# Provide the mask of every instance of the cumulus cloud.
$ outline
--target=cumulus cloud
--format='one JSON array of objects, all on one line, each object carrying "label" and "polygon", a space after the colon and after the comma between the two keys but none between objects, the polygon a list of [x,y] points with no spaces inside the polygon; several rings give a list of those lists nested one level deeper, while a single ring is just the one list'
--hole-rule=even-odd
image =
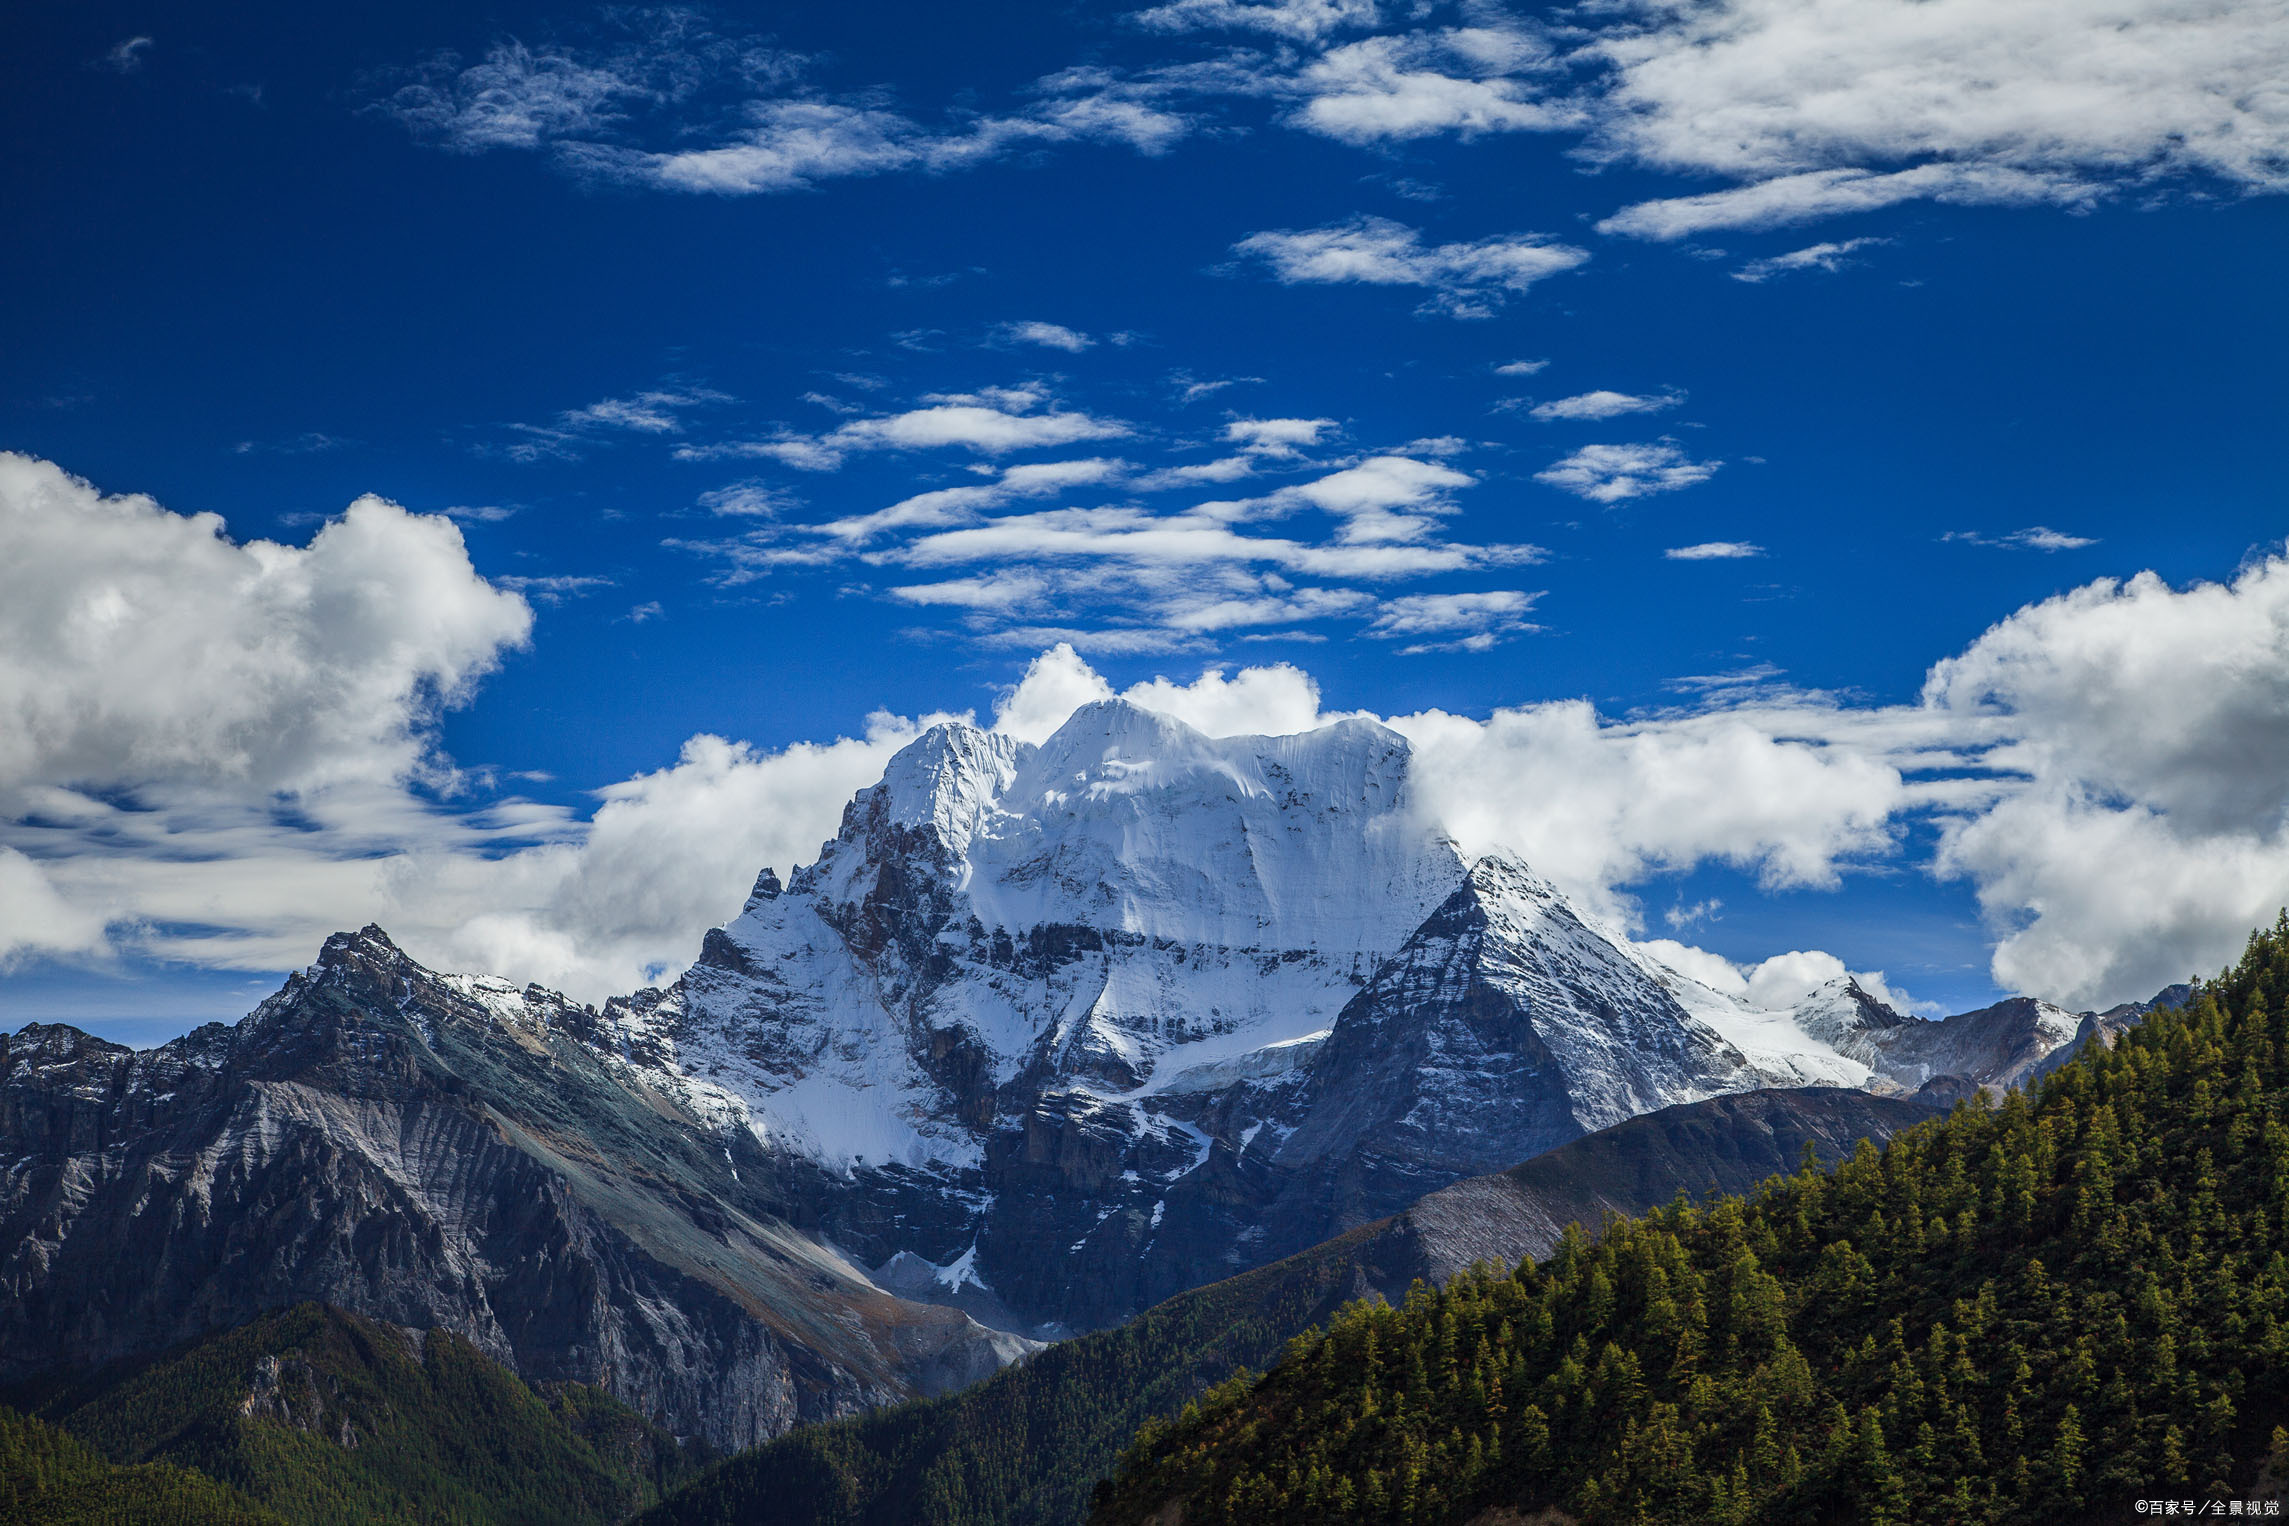
[{"label": "cumulus cloud", "polygon": [[1765,554],[1763,547],[1751,543],[1734,541],[1713,541],[1666,549],[1663,554],[1666,559],[1688,561],[1738,559],[1759,557]]},{"label": "cumulus cloud", "polygon": [[1252,454],[1289,458],[1318,445],[1339,427],[1334,419],[1264,418],[1239,417],[1228,420],[1223,431],[1224,440]]},{"label": "cumulus cloud", "polygon": [[[1209,667],[1189,684],[1159,677],[1133,685],[1120,696],[1141,706],[1171,715],[1212,736],[1297,734],[1343,718],[1323,713],[1318,681],[1289,663],[1247,668],[1228,678],[1226,668]],[[1034,658],[1017,684],[1003,694],[996,707],[995,729],[1029,742],[1041,744],[1081,706],[1114,697],[1116,691],[1068,644],[1060,643]]]},{"label": "cumulus cloud", "polygon": [[1665,440],[1658,443],[1584,446],[1536,475],[1536,480],[1595,502],[1610,504],[1656,493],[1682,489],[1707,480],[1723,463],[1691,460],[1675,442]]},{"label": "cumulus cloud", "polygon": [[1426,244],[1418,231],[1383,217],[1359,216],[1347,222],[1309,230],[1278,230],[1255,233],[1233,246],[1239,254],[1261,260],[1282,284],[1361,284],[1423,287],[1433,291],[1424,310],[1462,318],[1488,318],[1507,296],[1525,291],[1538,281],[1586,263],[1589,253],[1540,234],[1510,234],[1466,243]]},{"label": "cumulus cloud", "polygon": [[1783,1010],[1797,1005],[1821,987],[1847,977],[1874,998],[1903,1013],[1917,1011],[1922,1005],[1887,981],[1882,971],[1850,971],[1838,957],[1824,951],[1791,950],[1748,965],[1738,965],[1718,954],[1669,939],[1646,940],[1640,946],[1671,969],[1710,988],[1768,1010]]},{"label": "cumulus cloud", "polygon": [[1683,394],[1673,391],[1656,394],[1633,395],[1605,389],[1600,389],[1536,405],[1529,410],[1530,416],[1540,421],[1597,421],[1631,414],[1660,411],[1675,406],[1683,400]]},{"label": "cumulus cloud", "polygon": [[525,600],[486,583],[470,566],[458,527],[443,517],[415,516],[379,498],[361,498],[303,547],[229,541],[216,515],[176,516],[144,496],[108,496],[46,461],[0,453],[0,787],[50,780],[120,787],[215,780],[256,795],[407,778],[424,767],[430,726],[439,705],[458,703],[532,628]]}]

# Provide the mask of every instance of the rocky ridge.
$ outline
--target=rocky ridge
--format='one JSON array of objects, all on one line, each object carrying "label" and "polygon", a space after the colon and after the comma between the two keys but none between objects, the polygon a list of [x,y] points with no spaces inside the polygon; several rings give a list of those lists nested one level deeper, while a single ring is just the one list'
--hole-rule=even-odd
[{"label": "rocky ridge", "polygon": [[950,1309],[899,1300],[773,1213],[774,1162],[758,1141],[714,1128],[595,1047],[596,1015],[540,988],[426,972],[372,927],[330,939],[318,961],[237,1026],[210,1025],[156,1050],[135,1052],[59,1026],[35,1026],[0,1040],[0,1135],[10,1155],[0,1200],[0,1381],[150,1353],[301,1301],[322,1301],[403,1327],[450,1329],[530,1380],[598,1384],[678,1430],[728,1446],[750,1444],[798,1423],[962,1385],[1027,1347]]}]

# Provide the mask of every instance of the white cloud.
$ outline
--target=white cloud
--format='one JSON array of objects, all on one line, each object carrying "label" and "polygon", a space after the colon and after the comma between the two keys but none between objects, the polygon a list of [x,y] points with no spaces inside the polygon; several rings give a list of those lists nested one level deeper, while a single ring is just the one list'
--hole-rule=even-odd
[{"label": "white cloud", "polygon": [[1940,538],[1945,541],[2008,549],[2026,549],[2047,552],[2081,549],[2097,544],[2095,539],[2075,535],[2038,525],[1996,536],[1966,531],[1948,532]]},{"label": "white cloud", "polygon": [[1779,275],[1814,269],[1830,273],[1838,271],[1851,262],[1849,257],[1860,249],[1889,242],[1884,238],[1860,237],[1838,242],[1823,242],[1776,256],[1752,260],[1733,273],[1734,279],[1750,283],[1759,283]]},{"label": "white cloud", "polygon": [[731,400],[724,394],[700,387],[681,390],[650,390],[625,398],[604,399],[560,415],[561,426],[572,431],[614,429],[649,434],[682,433],[685,427],[681,414],[690,409]]},{"label": "white cloud", "polygon": [[1690,460],[1673,441],[1645,444],[1584,446],[1536,475],[1536,480],[1593,501],[1610,504],[1645,495],[1688,487],[1707,480],[1722,463]]},{"label": "white cloud", "polygon": [[1343,520],[1337,539],[1344,545],[1421,540],[1434,527],[1435,516],[1448,510],[1448,495],[1475,482],[1470,475],[1440,463],[1393,455],[1376,455],[1324,477],[1283,490],[1279,497],[1300,499]]},{"label": "white cloud", "polygon": [[1072,488],[1118,481],[1126,472],[1128,464],[1115,458],[1086,458],[1073,460],[1017,464],[1001,469],[992,481],[926,491],[865,515],[849,516],[801,529],[855,545],[863,544],[890,533],[976,523],[985,510],[1019,499],[1056,496]]},{"label": "white cloud", "polygon": [[2076,178],[1982,165],[1946,163],[1884,173],[1857,168],[1805,171],[1718,191],[1633,204],[1597,223],[1598,232],[1672,241],[1718,230],[1777,228],[1924,199],[1956,204],[2047,205],[2083,208],[2097,200],[2098,188]]},{"label": "white cloud", "polygon": [[1765,549],[1752,543],[1733,541],[1714,541],[1666,549],[1663,554],[1666,559],[1689,561],[1754,558],[1765,555]]},{"label": "white cloud", "polygon": [[1532,417],[1541,421],[1597,421],[1630,414],[1659,411],[1675,406],[1683,400],[1683,394],[1672,391],[1658,394],[1636,395],[1600,389],[1536,405],[1529,410]]},{"label": "white cloud", "polygon": [[[772,752],[696,736],[673,765],[605,789],[593,820],[510,798],[447,809],[408,786],[446,773],[430,739],[435,706],[468,690],[530,626],[526,604],[477,577],[451,524],[364,499],[301,548],[224,540],[214,519],[176,516],[141,498],[106,498],[45,462],[0,456],[0,959],[129,950],[221,968],[286,968],[333,928],[379,919],[422,958],[605,994],[689,959],[701,930],[732,913],[756,868],[807,860],[849,796],[930,718],[871,717],[863,736]],[[1596,915],[1635,924],[1635,887],[1714,861],[1780,886],[1832,886],[1854,863],[1896,864],[1935,823],[1938,853],[1917,866],[1968,880],[1994,925],[1997,981],[2079,1007],[2125,999],[2226,962],[2289,891],[2289,556],[2274,556],[2221,585],[2103,580],[2018,611],[1931,671],[1918,704],[1872,707],[1747,681],[1708,685],[1693,709],[1613,721],[1580,700],[1389,719],[1417,748],[1416,803],[1469,850],[1516,850]],[[1096,601],[1104,579],[1134,578],[1202,628],[1323,608],[1368,621],[1375,635],[1471,638],[1523,622],[1534,596],[1512,590],[1363,597],[1356,588],[1294,586],[1277,559],[1426,557],[1456,547],[1287,545],[1267,571],[1261,541],[1239,547],[1127,546],[1081,552],[1054,581]],[[1156,678],[1124,692],[1214,731],[1296,731],[1328,719],[1311,676],[1288,666]],[[1051,647],[997,708],[998,725],[1036,738],[1109,687],[1072,648]],[[1224,523],[1142,518],[1072,521],[1062,512],[1013,518],[1084,537],[1234,536]],[[1774,1001],[1845,966],[1799,949],[1733,972],[1744,992]],[[1187,638],[1181,626],[1134,623],[1072,633],[1102,650],[1150,651]],[[1024,561],[968,577],[976,603],[1035,565]],[[1681,944],[1662,956],[1715,984],[1723,970]],[[994,626],[996,640],[1062,639],[1038,621]]]},{"label": "white cloud", "polygon": [[1888,983],[1882,971],[1850,971],[1838,957],[1824,951],[1792,950],[1744,967],[1712,952],[1667,939],[1655,939],[1639,945],[1670,968],[1717,991],[1743,999],[1755,1006],[1775,1010],[1793,1007],[1826,983],[1848,977],[1874,998],[1903,1013],[1917,1010],[1921,1004]]},{"label": "white cloud", "polygon": [[1041,321],[1022,321],[1004,325],[1000,332],[1005,341],[1057,349],[1070,353],[1079,353],[1093,347],[1097,342],[1092,336],[1065,326]]},{"label": "white cloud", "polygon": [[794,497],[784,489],[755,479],[747,479],[701,493],[696,502],[714,515],[728,517],[775,518],[795,505]]},{"label": "white cloud", "polygon": [[1490,316],[1508,294],[1523,292],[1538,281],[1586,263],[1587,252],[1539,234],[1513,234],[1466,243],[1427,245],[1416,230],[1381,217],[1361,216],[1344,223],[1308,230],[1278,230],[1255,233],[1233,246],[1237,252],[1263,260],[1280,283],[1361,284],[1426,287],[1434,291],[1426,309],[1465,318]]},{"label": "white cloud", "polygon": [[931,173],[969,167],[1028,147],[1083,142],[1120,142],[1147,154],[1163,152],[1190,129],[1187,120],[1085,70],[1037,85],[1032,106],[1002,115],[968,113],[931,126],[874,98],[838,100],[799,87],[817,61],[778,51],[754,39],[709,32],[701,13],[686,8],[607,11],[604,37],[582,46],[499,42],[475,65],[442,53],[402,76],[396,88],[368,108],[399,122],[421,142],[462,154],[504,149],[544,150],[572,175],[690,193],[741,195],[791,192],[836,179],[904,171]]},{"label": "white cloud", "polygon": [[1124,142],[1147,153],[1162,152],[1188,129],[1182,118],[1137,104],[1087,98],[1046,103],[1027,116],[981,118],[956,129],[933,129],[883,107],[812,100],[779,100],[753,103],[747,111],[747,124],[721,143],[702,148],[640,150],[599,143],[562,144],[559,156],[581,174],[681,192],[734,196],[781,193],[812,188],[822,181],[905,171],[937,173],[975,166],[1028,146],[1091,140]]},{"label": "white cloud", "polygon": [[1177,0],[1132,14],[1131,20],[1148,29],[1173,32],[1200,30],[1253,30],[1301,42],[1315,41],[1340,30],[1373,26],[1381,20],[1377,0]]},{"label": "white cloud", "polygon": [[1301,450],[1318,446],[1328,434],[1339,427],[1335,420],[1323,418],[1232,418],[1224,426],[1223,439],[1251,453],[1284,458],[1296,456]]},{"label": "white cloud", "polygon": [[122,74],[138,73],[144,67],[147,56],[154,45],[154,39],[147,35],[136,35],[123,41],[114,47],[104,56],[103,65],[114,72]]},{"label": "white cloud", "polygon": [[995,729],[1036,745],[1045,741],[1081,706],[1113,697],[1113,687],[1082,659],[1069,643],[1059,643],[1032,660],[1019,682],[1001,697],[996,707]]},{"label": "white cloud", "polygon": [[1549,363],[1546,359],[1534,360],[1522,360],[1499,364],[1494,369],[1495,374],[1507,376],[1528,376],[1536,374],[1546,368]]},{"label": "white cloud", "polygon": [[1490,132],[1541,131],[1580,124],[1582,110],[1568,99],[1553,100],[1515,76],[1553,72],[1559,64],[1551,49],[1532,34],[1512,29],[1483,27],[1372,37],[1333,48],[1297,71],[1287,87],[1306,96],[1294,117],[1296,124],[1321,135],[1356,144],[1409,140],[1450,132],[1466,139]]},{"label": "white cloud", "polygon": [[921,450],[956,447],[986,456],[1127,436],[1134,432],[1128,424],[1050,406],[1047,394],[1036,387],[988,389],[979,393],[939,395],[925,400],[925,406],[899,413],[853,419],[822,435],[787,433],[771,440],[680,448],[678,458],[769,457],[802,470],[823,471],[838,469],[850,453],[878,450]]},{"label": "white cloud", "polygon": [[1644,0],[1589,44],[1588,55],[1608,63],[1591,144],[1598,155],[1660,169],[1733,179],[1737,190],[1632,207],[1604,225],[1609,230],[1665,239],[1724,226],[1766,226],[1911,199],[2075,204],[2120,186],[2198,175],[2247,191],[2289,189],[2289,12],[2276,0],[2237,5],[2184,4],[2182,0],[2034,0],[2001,6],[1981,0],[1727,0],[1687,7]]},{"label": "white cloud", "polygon": [[0,846],[0,974],[5,972],[16,962],[29,955],[93,954],[105,948],[102,917],[67,902],[56,890],[37,863],[12,847]]},{"label": "white cloud", "polygon": [[127,787],[180,782],[224,784],[255,796],[404,778],[426,766],[428,730],[438,704],[458,703],[532,627],[524,600],[487,584],[471,569],[458,528],[443,517],[416,516],[378,498],[361,498],[303,547],[228,541],[215,515],[176,516],[143,496],[108,497],[44,460],[0,453],[0,788],[41,780]]},{"label": "white cloud", "polygon": [[[1318,682],[1288,663],[1247,668],[1228,679],[1224,667],[1210,667],[1188,684],[1160,676],[1131,686],[1120,695],[1131,702],[1173,716],[1212,736],[1296,734],[1342,718],[1322,713]],[[1060,644],[1040,654],[1029,665],[1020,681],[1002,696],[996,708],[995,729],[1036,744],[1046,740],[1080,706],[1114,697],[1114,689],[1067,644]]]},{"label": "white cloud", "polygon": [[557,575],[504,576],[494,579],[495,585],[515,593],[526,595],[541,603],[551,605],[600,589],[615,586],[615,579],[599,575],[561,574]]},{"label": "white cloud", "polygon": [[1382,602],[1368,632],[1380,638],[1445,637],[1440,640],[1421,640],[1401,649],[1404,654],[1449,651],[1483,652],[1490,649],[1511,635],[1536,629],[1523,618],[1542,595],[1514,590],[1488,592],[1403,595]]}]

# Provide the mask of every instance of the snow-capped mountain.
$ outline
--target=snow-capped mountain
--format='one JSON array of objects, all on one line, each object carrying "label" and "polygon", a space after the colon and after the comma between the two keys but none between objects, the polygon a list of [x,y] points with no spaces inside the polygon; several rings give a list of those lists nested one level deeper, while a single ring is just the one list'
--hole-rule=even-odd
[{"label": "snow-capped mountain", "polygon": [[[1906,1018],[1842,979],[1784,1011],[1757,1010],[1666,965],[1506,854],[1469,861],[1412,807],[1405,740],[1357,721],[1298,736],[1211,739],[1168,718],[1113,701],[1083,708],[1039,748],[963,725],[927,733],[850,803],[836,838],[783,885],[772,871],[678,982],[590,1009],[533,986],[424,970],[374,928],[340,935],[249,1018],[139,1053],[50,1026],[0,1041],[0,1379],[134,1357],[306,1298],[408,1326],[453,1328],[530,1379],[598,1382],[674,1428],[738,1446],[801,1422],[958,1385],[1031,1348],[1026,1336],[1111,1323],[1178,1292],[1309,1247],[1444,1189],[1659,1109],[1778,1086],[1925,1092],[1918,1105],[2037,1075],[2084,1042],[2106,1043],[2145,1008],[2079,1016],[2023,998],[1935,1023]],[[1672,1153],[1629,1191],[1715,1179]]]},{"label": "snow-capped mountain", "polygon": [[1501,854],[1471,863],[1412,807],[1405,739],[1361,720],[1295,736],[1211,738],[1173,719],[1115,699],[1083,707],[1040,747],[959,723],[935,727],[850,803],[837,837],[784,885],[767,869],[740,917],[708,936],[699,962],[676,985],[609,1004],[604,1042],[689,1110],[764,1142],[783,1164],[787,1213],[910,1296],[922,1291],[1026,1327],[1090,1326],[1398,1208],[1425,1192],[1662,1106],[1772,1085],[1916,1086],[1961,1064],[1976,1082],[2073,1037],[2049,1020],[1994,1019],[1978,1037],[1896,1014],[1843,981],[1787,1012],[1761,1011],[1689,979],[1578,912],[1526,865]]}]

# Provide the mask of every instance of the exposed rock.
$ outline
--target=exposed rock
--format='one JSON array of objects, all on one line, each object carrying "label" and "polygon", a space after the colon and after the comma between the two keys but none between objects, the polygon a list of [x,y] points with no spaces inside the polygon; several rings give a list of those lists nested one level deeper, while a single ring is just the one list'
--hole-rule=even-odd
[{"label": "exposed rock", "polygon": [[[0,1145],[10,1160],[0,1204],[0,1378],[145,1354],[303,1300],[322,1300],[395,1325],[452,1329],[532,1381],[596,1382],[680,1432],[741,1446],[805,1421],[971,1381],[1024,1347],[952,1310],[895,1299],[775,1213],[776,1165],[754,1141],[726,1137],[645,1084],[635,1070],[571,1037],[594,1018],[544,990],[424,971],[371,928],[331,939],[318,962],[234,1029],[215,1025],[143,1054],[64,1028],[38,1025],[0,1043]],[[279,1372],[262,1394],[283,1416],[303,1413],[293,1373]]]}]

